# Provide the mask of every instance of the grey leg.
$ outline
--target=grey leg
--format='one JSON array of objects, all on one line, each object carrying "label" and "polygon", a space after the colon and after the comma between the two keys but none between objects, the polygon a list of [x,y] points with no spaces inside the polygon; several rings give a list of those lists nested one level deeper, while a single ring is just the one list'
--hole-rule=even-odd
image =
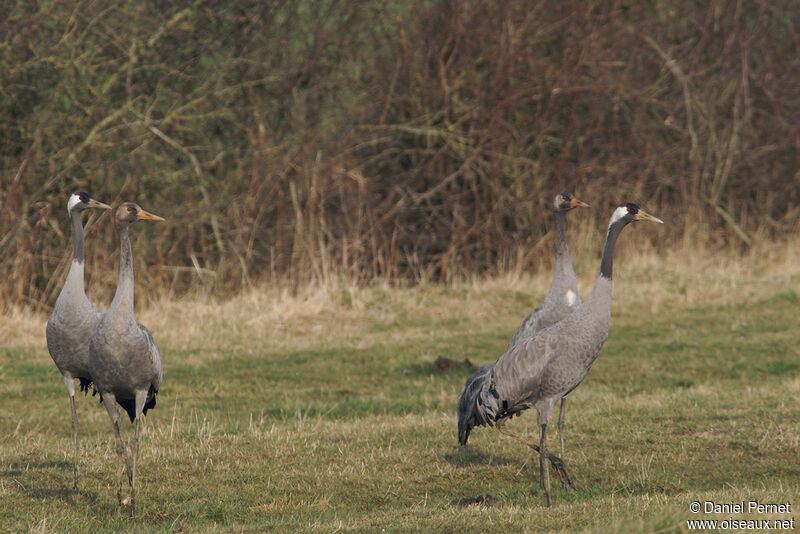
[{"label": "grey leg", "polygon": [[544,460],[549,458],[546,445],[546,430],[547,424],[545,423],[541,425],[541,430],[539,450],[540,454],[540,465],[542,469],[542,479],[544,482],[544,487],[546,498],[546,503],[547,507],[551,507],[552,504],[550,491],[551,487],[549,473],[549,462]]},{"label": "grey leg", "polygon": [[[499,432],[511,438],[524,444],[537,452],[540,452],[540,446],[510,431],[505,427],[506,419],[500,419],[494,424]],[[548,452],[547,457],[558,475],[564,480],[569,487],[575,488],[569,476],[564,463],[560,458]]]},{"label": "grey leg", "polygon": [[78,424],[75,404],[74,395],[71,395],[70,398],[72,418],[72,425],[74,441],[74,455],[73,478],[73,491],[78,492],[78,467],[79,459],[78,436]]},{"label": "grey leg", "polygon": [[131,520],[135,519],[135,490],[136,468],[138,456],[139,442],[140,421],[141,417],[138,414],[135,421],[135,431],[133,443],[131,448],[132,450],[132,466],[131,489],[131,514],[130,516]]},{"label": "grey leg", "polygon": [[[558,424],[558,428],[560,443],[560,452],[562,461],[565,456],[565,443],[564,439],[565,419],[565,407],[566,397],[562,397],[559,417]],[[562,489],[566,489],[567,485],[566,480],[562,477]]]},{"label": "grey leg", "polygon": [[540,489],[546,490],[544,478],[544,474],[545,466],[544,458],[541,453],[541,447],[537,447],[537,451],[539,452],[540,476]]},{"label": "grey leg", "polygon": [[72,421],[72,425],[74,444],[73,486],[73,491],[78,491],[78,464],[79,460],[78,439],[78,424],[74,398],[75,394],[75,384],[74,379],[71,374],[67,373],[63,377],[65,385],[68,391],[70,398]]},{"label": "grey leg", "polygon": [[120,514],[122,502],[121,496],[122,488],[123,466],[123,457],[127,468],[129,484],[132,484],[132,473],[126,447],[122,438],[120,426],[120,417],[119,412],[116,406],[116,400],[114,394],[103,394],[103,403],[111,419],[116,438],[116,449],[118,460],[117,479],[118,477],[117,501],[117,514]]},{"label": "grey leg", "polygon": [[138,392],[136,396],[135,407],[135,430],[133,442],[131,447],[133,460],[131,483],[131,520],[135,519],[135,481],[136,467],[138,458],[139,446],[139,438],[140,428],[143,410],[147,395],[147,391],[143,392]]}]

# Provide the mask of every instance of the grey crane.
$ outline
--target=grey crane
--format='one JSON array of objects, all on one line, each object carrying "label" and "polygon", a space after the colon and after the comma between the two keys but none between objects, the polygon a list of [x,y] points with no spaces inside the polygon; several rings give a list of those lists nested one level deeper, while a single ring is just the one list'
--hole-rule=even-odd
[{"label": "grey crane", "polygon": [[[473,426],[496,425],[498,431],[522,442],[539,452],[541,479],[544,485],[547,506],[551,505],[549,466],[551,462],[563,480],[570,481],[562,460],[548,452],[546,442],[546,428],[556,402],[567,395],[583,381],[608,336],[611,316],[613,251],[619,234],[626,225],[635,221],[650,221],[664,224],[661,220],[646,213],[633,203],[625,203],[616,208],[611,216],[602,257],[600,270],[591,294],[575,311],[560,321],[532,335],[523,337],[500,357],[494,366],[485,366],[467,381],[462,396],[465,412],[462,423],[467,433]],[[531,407],[536,408],[541,429],[539,446],[505,429],[507,419]]]},{"label": "grey crane", "polygon": [[[164,219],[148,212],[135,203],[126,202],[117,209],[115,218],[120,240],[120,271],[116,293],[108,310],[92,335],[89,346],[89,367],[93,381],[112,422],[116,438],[118,462],[117,512],[120,512],[124,460],[131,492],[131,519],[135,518],[135,478],[141,416],[155,406],[157,394],[163,379],[162,361],[159,349],[149,330],[138,322],[134,313],[134,277],[132,249],[129,234],[129,225],[138,220],[164,221]],[[119,411],[116,404],[121,405],[136,428],[131,446],[132,463],[122,438]]]},{"label": "grey crane", "polygon": [[[509,349],[513,348],[519,340],[531,335],[559,321],[574,311],[581,303],[576,277],[572,266],[566,239],[566,213],[577,207],[591,207],[579,200],[571,192],[565,191],[556,196],[554,201],[555,237],[555,261],[553,279],[550,289],[543,302],[526,317],[512,338],[509,344]],[[565,406],[566,397],[562,397],[558,423],[559,438],[562,459],[564,455]],[[562,478],[562,485],[566,486],[567,480]]]},{"label": "grey crane", "polygon": [[63,377],[70,399],[74,445],[73,490],[78,491],[78,424],[75,403],[75,379],[79,381],[81,391],[87,392],[92,383],[88,362],[89,356],[89,338],[103,316],[103,312],[86,297],[84,283],[85,257],[85,237],[80,213],[89,208],[111,209],[109,206],[92,198],[86,192],[74,192],[69,198],[67,205],[68,213],[73,226],[74,244],[73,259],[64,285],[60,293],[46,327],[46,337],[49,353]]},{"label": "grey crane", "polygon": [[[556,195],[553,206],[555,222],[555,261],[553,279],[550,289],[543,302],[525,318],[511,339],[507,350],[512,349],[520,340],[537,332],[561,320],[577,308],[581,303],[575,274],[571,262],[566,239],[566,213],[577,207],[591,207],[579,200],[571,192],[565,191]],[[491,370],[493,365],[489,364],[478,369],[474,375],[468,379],[464,390],[461,395],[459,405],[459,441],[461,445],[466,445],[473,424],[468,423],[473,410],[479,388],[471,387],[482,383],[482,377]],[[561,439],[561,455],[565,454],[563,438],[565,399],[562,400],[559,422],[559,432]]]}]

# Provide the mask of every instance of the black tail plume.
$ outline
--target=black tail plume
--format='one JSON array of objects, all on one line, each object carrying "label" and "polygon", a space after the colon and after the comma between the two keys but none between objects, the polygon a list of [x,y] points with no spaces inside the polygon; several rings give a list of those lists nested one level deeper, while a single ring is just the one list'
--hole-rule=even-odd
[{"label": "black tail plume", "polygon": [[88,394],[89,389],[92,384],[92,380],[87,378],[79,377],[78,378],[81,392],[84,392],[85,395]]},{"label": "black tail plume", "polygon": [[[132,424],[135,420],[136,416],[135,403],[135,399],[121,399],[117,398],[115,402],[125,410]],[[151,385],[148,397],[143,408],[143,414],[146,414],[148,410],[154,408],[156,405],[156,399],[157,391]],[[101,393],[100,402],[103,403],[103,398]]]},{"label": "black tail plume", "polygon": [[459,400],[458,411],[458,427],[459,441],[460,445],[466,445],[472,428],[476,426],[482,426],[487,424],[478,409],[478,398],[485,382],[489,378],[493,365],[487,364],[477,370],[472,376],[468,378],[463,389]]}]

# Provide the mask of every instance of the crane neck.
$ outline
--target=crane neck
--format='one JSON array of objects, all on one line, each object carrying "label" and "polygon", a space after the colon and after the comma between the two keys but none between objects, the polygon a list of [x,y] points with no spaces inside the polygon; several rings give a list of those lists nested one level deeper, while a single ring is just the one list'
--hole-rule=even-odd
[{"label": "crane neck", "polygon": [[84,283],[85,243],[85,238],[84,231],[81,219],[81,212],[78,210],[72,210],[69,214],[73,226],[74,246],[73,260],[72,260],[65,284],[62,291],[71,294],[75,293],[77,299],[81,295],[85,295]]},{"label": "crane neck", "polygon": [[120,239],[120,269],[117,289],[111,305],[109,309],[109,313],[113,310],[133,313],[134,305],[134,273],[132,248],[129,233],[129,223],[125,222],[117,222],[117,229]]},{"label": "crane neck", "polygon": [[629,222],[623,218],[613,223],[609,227],[601,261],[600,276],[612,281],[613,263],[613,257],[615,245],[621,231]]},{"label": "crane neck", "polygon": [[620,233],[629,221],[620,218],[609,226],[602,257],[600,270],[591,293],[585,302],[591,314],[595,317],[594,322],[601,330],[605,329],[607,335],[611,317],[612,299],[612,288],[613,284],[612,277],[613,257],[615,245]]},{"label": "crane neck", "polygon": [[594,311],[591,313],[597,318],[596,323],[601,324],[610,323],[612,296],[612,286],[613,256],[615,245],[621,231],[625,225],[625,221],[621,220],[610,225],[607,234],[602,257],[600,270],[591,293],[584,304]]},{"label": "crane neck", "polygon": [[569,251],[566,239],[566,212],[562,211],[555,211],[555,256],[556,260],[555,271],[559,271],[565,261],[570,262]]},{"label": "crane neck", "polygon": [[85,258],[85,236],[81,218],[81,213],[78,209],[70,211],[70,219],[73,227],[74,243],[74,247],[73,262],[77,262],[83,265]]}]

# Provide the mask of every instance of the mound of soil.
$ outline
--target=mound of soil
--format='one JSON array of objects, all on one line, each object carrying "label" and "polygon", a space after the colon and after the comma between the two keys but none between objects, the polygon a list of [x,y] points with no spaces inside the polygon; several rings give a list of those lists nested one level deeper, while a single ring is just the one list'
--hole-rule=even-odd
[{"label": "mound of soil", "polygon": [[434,369],[441,373],[457,369],[464,368],[474,369],[475,368],[469,359],[465,358],[462,362],[444,357],[440,356],[433,362]]},{"label": "mound of soil", "polygon": [[466,497],[455,502],[461,506],[480,505],[484,505],[488,506],[493,504],[498,500],[490,495],[482,495],[474,497]]}]

